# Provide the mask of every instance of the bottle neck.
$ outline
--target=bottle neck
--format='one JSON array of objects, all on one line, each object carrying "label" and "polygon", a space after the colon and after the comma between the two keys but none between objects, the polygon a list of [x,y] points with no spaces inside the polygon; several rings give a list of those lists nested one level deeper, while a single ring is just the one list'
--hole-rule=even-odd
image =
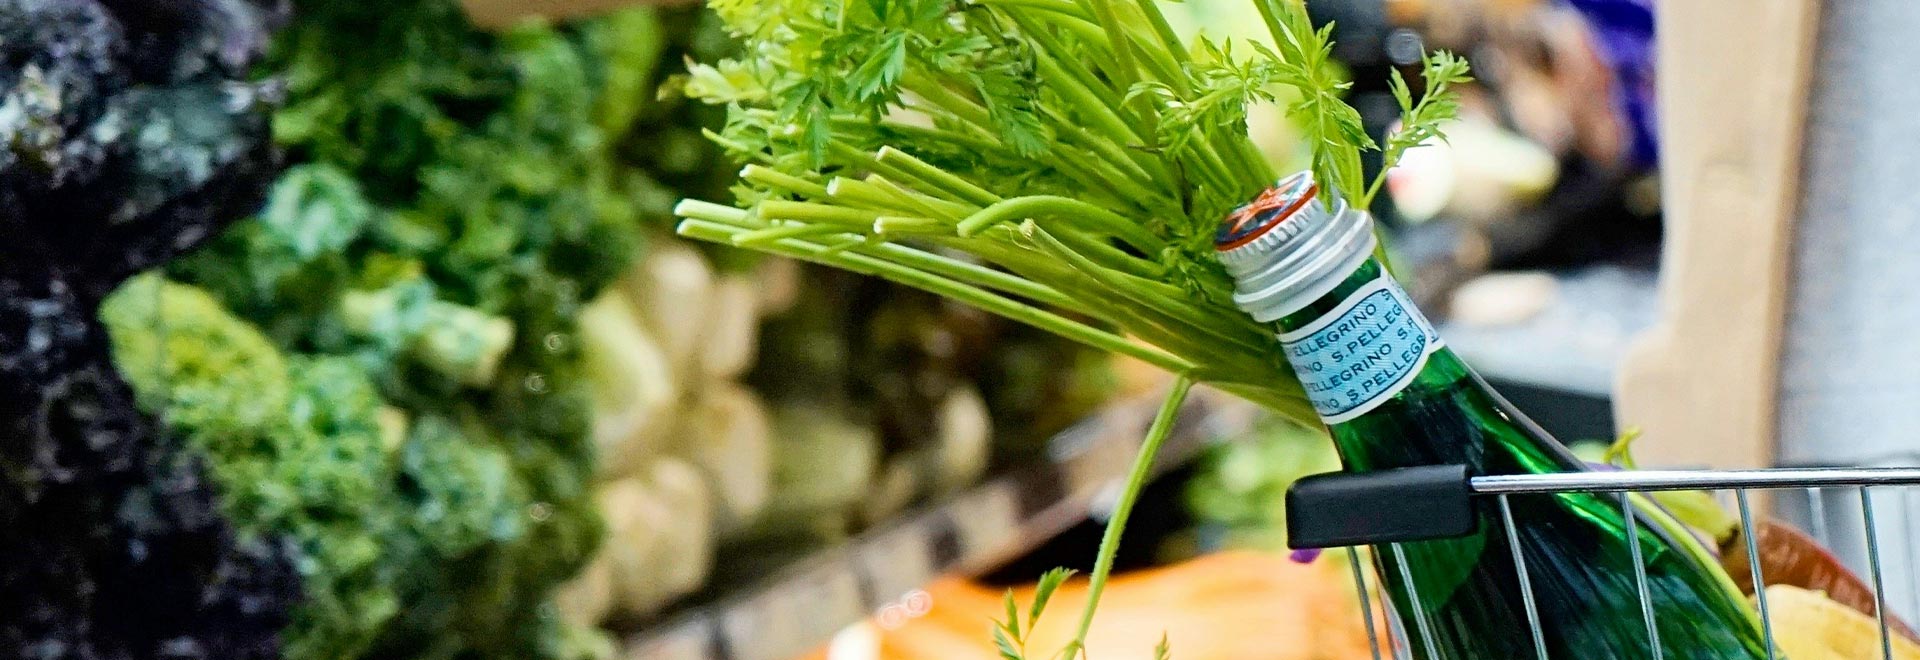
[{"label": "bottle neck", "polygon": [[1276,320],[1284,352],[1318,414],[1330,427],[1347,423],[1368,414],[1416,383],[1432,386],[1448,386],[1464,375],[1464,369],[1452,356],[1432,326],[1377,259],[1366,258],[1326,294]]}]

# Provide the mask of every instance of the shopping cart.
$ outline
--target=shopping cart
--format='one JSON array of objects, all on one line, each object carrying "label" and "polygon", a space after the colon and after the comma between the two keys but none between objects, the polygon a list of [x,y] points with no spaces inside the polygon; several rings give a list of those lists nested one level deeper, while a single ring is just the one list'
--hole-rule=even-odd
[{"label": "shopping cart", "polygon": [[[1772,509],[1801,520],[1819,543],[1848,557],[1848,547],[1860,548],[1872,593],[1882,659],[1895,658],[1888,617],[1888,578],[1883,566],[1883,548],[1898,548],[1901,554],[1895,558],[1908,580],[1909,614],[1920,612],[1920,566],[1913,554],[1920,539],[1910,495],[1920,495],[1920,468],[1787,468],[1727,471],[1613,471],[1468,477],[1462,466],[1438,466],[1370,473],[1323,475],[1304,480],[1288,492],[1288,531],[1294,547],[1342,548],[1350,562],[1373,659],[1413,660],[1408,635],[1422,636],[1424,648],[1434,648],[1432,632],[1401,544],[1459,535],[1464,520],[1478,521],[1477,507],[1493,506],[1506,536],[1537,660],[1549,659],[1527,566],[1518,543],[1512,500],[1572,493],[1615,494],[1625,514],[1642,612],[1654,660],[1663,657],[1638,542],[1642,522],[1629,502],[1628,494],[1688,490],[1710,491],[1730,500],[1737,510],[1753,585],[1767,585],[1756,541],[1753,490],[1773,494]],[[1410,617],[1392,611],[1391,599],[1381,598],[1385,631],[1377,621],[1368,575],[1377,580],[1394,580],[1409,593]],[[1765,589],[1756,589],[1755,602],[1762,621],[1769,657],[1779,657]],[[1899,511],[1892,535],[1876,518],[1875,502]],[[1370,560],[1383,552],[1395,557],[1396,574],[1391,576]],[[1900,495],[1898,502],[1885,502],[1888,495]]]}]

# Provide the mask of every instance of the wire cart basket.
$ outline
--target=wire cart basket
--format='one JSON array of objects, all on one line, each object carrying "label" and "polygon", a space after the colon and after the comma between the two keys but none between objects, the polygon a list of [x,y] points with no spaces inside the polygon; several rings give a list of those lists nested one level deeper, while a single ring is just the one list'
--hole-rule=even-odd
[{"label": "wire cart basket", "polygon": [[[1920,542],[1911,496],[1920,496],[1920,467],[1788,468],[1726,471],[1608,471],[1468,477],[1464,466],[1437,466],[1368,473],[1319,475],[1299,482],[1288,493],[1288,534],[1295,548],[1343,549],[1350,562],[1373,659],[1415,660],[1410,635],[1424,639],[1423,648],[1434,648],[1434,636],[1405,559],[1402,543],[1437,539],[1472,531],[1478,507],[1490,506],[1505,529],[1509,547],[1487,549],[1506,554],[1512,560],[1537,660],[1549,658],[1526,561],[1522,558],[1511,500],[1574,493],[1615,494],[1625,514],[1642,614],[1648,634],[1650,658],[1663,658],[1638,540],[1642,523],[1627,494],[1685,490],[1713,492],[1736,508],[1753,585],[1767,585],[1756,537],[1754,492],[1772,496],[1773,509],[1799,520],[1814,539],[1844,558],[1870,582],[1879,639],[1879,658],[1896,658],[1889,617],[1890,567],[1906,578],[1905,599],[1893,607],[1920,614]],[[1392,599],[1380,598],[1385,624],[1379,625],[1368,576],[1405,587],[1413,612],[1394,613]],[[1769,659],[1780,657],[1764,586],[1753,589]],[[1360,548],[1370,548],[1366,557],[1393,556],[1398,570],[1389,575],[1378,562],[1368,569]],[[1899,521],[1891,526],[1876,518],[1876,500]],[[1413,621],[1410,631],[1401,621]]]}]

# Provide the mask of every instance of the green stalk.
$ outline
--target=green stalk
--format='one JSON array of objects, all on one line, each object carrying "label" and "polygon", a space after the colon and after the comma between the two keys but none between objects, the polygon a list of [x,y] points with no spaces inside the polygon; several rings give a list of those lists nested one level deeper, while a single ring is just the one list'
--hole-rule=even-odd
[{"label": "green stalk", "polygon": [[773,164],[774,158],[764,151],[725,137],[719,133],[710,129],[702,128],[701,133],[706,139],[724,147],[727,152],[734,154],[743,154],[753,161],[766,164]]},{"label": "green stalk", "polygon": [[[964,195],[946,187],[947,182],[935,181],[899,166],[897,159],[895,163],[884,162],[872,155],[836,140],[829,143],[829,150],[835,157],[843,160],[854,169],[868,171],[882,176],[919,193],[946,203],[964,206],[969,214],[1000,199],[983,190],[978,191],[993,199],[984,203],[974,203]],[[947,177],[953,176],[927,164],[926,169]]]},{"label": "green stalk", "polygon": [[893,192],[859,180],[836,176],[829,181],[822,196],[835,202],[877,211],[902,211],[908,204]]},{"label": "green stalk", "polygon": [[[871,242],[863,237],[846,234],[829,226],[788,225],[760,230],[736,229],[726,241],[737,245],[751,242],[756,249],[770,250],[782,238],[806,237],[824,247],[818,256],[826,256],[849,250],[888,260],[974,286],[996,290],[1112,323],[1122,318],[1137,320],[1153,312],[1135,307],[1119,311],[1095,309],[1089,306],[1114,300],[1110,289],[1103,287],[1067,292],[1018,276],[902,246]],[[983,255],[1007,268],[1056,283],[1064,283],[1063,277],[1077,272],[1063,268],[1057,259],[1042,259],[1038,253],[1012,247],[1012,231],[1004,227],[994,230],[994,236],[980,240],[952,238],[960,248]],[[676,210],[678,216],[738,227],[748,222],[752,215],[740,209],[687,199]],[[1214,362],[1228,358],[1185,335],[1155,327],[1136,327],[1144,336],[1159,345],[1180,347],[1180,353],[1204,357]]]},{"label": "green stalk", "polygon": [[1117,65],[1107,72],[1115,81],[1120,89],[1129,89],[1139,81],[1138,70],[1129,47],[1129,38],[1118,22],[1106,0],[1078,0],[1078,4],[1093,15],[1106,36]]},{"label": "green stalk", "polygon": [[[1057,136],[1090,150],[1110,164],[1119,167],[1140,185],[1159,189],[1170,180],[1163,163],[1149,154],[1129,151],[1111,140],[1099,138],[1060,115],[1053,108],[1042,108]],[[976,102],[953,91],[942,84],[916,76],[909,76],[901,86],[974,126],[990,126],[990,120],[987,110]]]},{"label": "green stalk", "polygon": [[1183,93],[1191,88],[1183,67],[1164,51],[1148,47],[1158,38],[1150,31],[1134,27],[1126,28],[1130,33],[1129,46],[1138,51],[1145,70],[1152,74],[1155,79],[1164,82]]},{"label": "green stalk", "polygon": [[1050,195],[1030,195],[1005,200],[987,207],[963,220],[957,226],[961,236],[972,236],[986,228],[1007,222],[1036,217],[1070,218],[1080,220],[1077,224],[1097,233],[1107,233],[1148,254],[1155,254],[1167,245],[1129,219],[1097,206],[1072,198]]},{"label": "green stalk", "polygon": [[[879,125],[899,135],[901,142],[912,144],[925,142],[944,143],[978,152],[992,152],[1009,153],[1005,146],[994,140],[982,137],[976,134],[966,134],[943,128],[920,126],[891,121],[883,121]],[[857,126],[867,124],[857,119],[848,118],[847,122]]]},{"label": "green stalk", "polygon": [[845,228],[828,225],[804,224],[790,224],[742,232],[732,236],[731,245],[742,247],[753,247],[776,240],[790,238],[801,238],[846,233]]},{"label": "green stalk", "polygon": [[1165,197],[1158,195],[1138,195],[1122,196],[1119,192],[1131,189],[1118,178],[1105,173],[1082,169],[1079,163],[1069,159],[1063,159],[1056,165],[1061,172],[1081,183],[1081,189],[1075,192],[1089,201],[1103,203],[1110,209],[1136,209],[1143,215],[1151,216],[1155,215],[1172,216],[1182,214],[1179,209],[1165,204]]},{"label": "green stalk", "polygon": [[861,250],[880,257],[894,260],[906,266],[917,268],[973,285],[1000,291],[1025,298],[1034,302],[1104,319],[1077,300],[1053,287],[989,268],[924,251],[888,244],[882,244]]},{"label": "green stalk", "polygon": [[956,195],[963,201],[984,207],[1000,202],[1001,197],[962,178],[925,162],[910,154],[888,145],[880,148],[873,156],[875,162],[893,166],[897,169],[941,189]]},{"label": "green stalk", "polygon": [[1252,0],[1276,45],[1296,42],[1283,26],[1279,19],[1277,9],[1273,3],[1286,0]]},{"label": "green stalk", "polygon": [[[917,288],[977,307],[1096,348],[1134,357],[1174,373],[1183,373],[1194,366],[1182,358],[1130,342],[1123,337],[1091,327],[1026,303],[1003,297],[985,289],[867,255],[794,239],[784,239],[757,246],[759,249],[878,277]],[[727,244],[740,229],[723,224],[689,217],[679,224],[678,233],[686,237]]]},{"label": "green stalk", "polygon": [[1144,135],[1150,135],[1152,125],[1136,116],[1130,117],[1121,105],[1125,90],[1116,91],[1084,65],[1078,56],[1056,57],[1056,53],[1072,53],[1069,49],[1050,33],[1036,25],[1022,12],[1008,11],[1008,15],[1039,45],[1036,49],[1037,71],[1045,78],[1056,81],[1055,86],[1061,88],[1063,95],[1076,109],[1104,116],[1095,122],[1114,137],[1127,136],[1122,142],[1145,145]]},{"label": "green stalk", "polygon": [[932,197],[918,192],[878,174],[871,174],[863,182],[895,197],[903,206],[916,210],[929,217],[941,218],[953,223],[957,223],[971,212],[972,207]]},{"label": "green stalk", "polygon": [[883,216],[875,220],[872,229],[875,236],[944,235],[951,233],[951,226],[938,220],[921,217]]},{"label": "green stalk", "polygon": [[1232,142],[1232,151],[1238,154],[1237,159],[1249,174],[1249,182],[1255,191],[1277,183],[1278,173],[1250,138],[1227,136],[1222,139]]},{"label": "green stalk", "polygon": [[1201,377],[1196,374],[1195,379],[1207,383],[1212,387],[1254,403],[1287,419],[1296,420],[1314,419],[1318,415],[1308,400],[1300,396],[1289,397],[1265,386]]},{"label": "green stalk", "polygon": [[1096,155],[1116,165],[1123,164],[1132,165],[1122,171],[1129,171],[1142,180],[1142,184],[1152,189],[1172,190],[1173,178],[1171,172],[1164,161],[1148,152],[1155,148],[1152,134],[1146,136],[1145,150],[1128,149],[1125,144],[1096,137],[1055,109],[1045,108],[1043,114],[1053,121],[1055,131],[1064,137],[1070,138],[1081,146],[1091,149]]},{"label": "green stalk", "polygon": [[817,183],[756,164],[749,164],[742,169],[739,176],[744,180],[771,188],[775,188],[810,197],[827,197],[827,189]]},{"label": "green stalk", "polygon": [[865,229],[880,215],[871,211],[811,202],[779,200],[765,200],[756,205],[756,209],[760,216],[768,220],[787,220],[828,224]]},{"label": "green stalk", "polygon": [[1089,590],[1074,637],[1062,652],[1066,660],[1073,660],[1085,650],[1087,637],[1101,596],[1111,572],[1125,526],[1133,508],[1150,475],[1160,448],[1171,432],[1180,408],[1184,403],[1193,383],[1184,376],[1176,379],[1167,396],[1163,401],[1135,457],[1125,485],[1106,525],[1089,580]]},{"label": "green stalk", "polygon": [[[1164,50],[1180,65],[1189,63],[1189,55],[1177,34],[1153,0],[1135,0],[1136,7],[1147,19]],[[1188,89],[1185,86],[1186,81],[1183,77],[1176,88],[1184,92]]]},{"label": "green stalk", "polygon": [[1046,0],[980,0],[982,4],[999,10],[1005,15],[1026,9],[1047,12],[1055,17],[1046,20],[1047,24],[1069,31],[1092,47],[1103,49],[1109,47],[1109,42],[1092,15],[1086,14],[1083,7],[1067,2],[1050,2]]},{"label": "green stalk", "polygon": [[950,114],[994,144],[1001,145],[998,135],[991,130],[992,122],[990,114],[985,106],[948,87],[944,81],[931,78],[919,71],[910,71],[903,76],[900,84],[901,88],[932,104],[932,108],[914,108],[930,116],[937,116],[942,112]]},{"label": "green stalk", "polygon": [[1144,278],[1157,278],[1163,276],[1166,270],[1158,264],[1138,258],[1119,249],[1111,244],[1103,237],[1090,236],[1073,228],[1056,226],[1057,236],[1061,241],[1092,262],[1113,270]]},{"label": "green stalk", "polygon": [[[1130,286],[1118,276],[1099,267],[1063,244],[1043,229],[1029,225],[1030,234],[1045,251],[1064,261],[1112,292],[1137,305],[1143,320],[1154,320],[1174,336],[1198,341],[1199,346],[1213,345],[1209,338],[1238,349],[1243,352],[1257,354],[1270,348],[1247,338],[1221,332],[1218,327],[1237,327],[1206,323],[1208,315],[1197,311],[1189,303],[1153,293],[1143,287]],[[1191,316],[1175,314],[1169,311],[1185,312]],[[1191,322],[1196,316],[1201,322]]]},{"label": "green stalk", "polygon": [[1026,8],[1056,13],[1075,19],[1092,23],[1094,19],[1091,15],[1085,13],[1083,8],[1070,2],[1055,0],[982,0],[982,4],[995,7],[1011,7]]},{"label": "green stalk", "polygon": [[739,226],[743,225],[751,214],[746,210],[730,206],[713,203],[695,199],[684,199],[675,205],[673,212],[677,216],[698,218],[709,221]]},{"label": "green stalk", "polygon": [[1239,190],[1237,178],[1221,157],[1213,148],[1210,140],[1200,140],[1190,143],[1189,147],[1193,160],[1197,161],[1197,170],[1204,175],[1206,181],[1223,191]]}]

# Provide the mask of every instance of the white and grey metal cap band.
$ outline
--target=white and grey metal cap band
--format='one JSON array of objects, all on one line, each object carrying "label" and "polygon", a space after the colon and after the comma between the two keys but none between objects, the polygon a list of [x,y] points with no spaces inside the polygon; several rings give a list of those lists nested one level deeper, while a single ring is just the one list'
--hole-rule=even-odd
[{"label": "white and grey metal cap band", "polygon": [[[1236,282],[1235,304],[1261,322],[1271,322],[1303,308],[1334,289],[1371,254],[1376,244],[1370,216],[1336,199],[1330,205],[1322,201],[1311,182],[1311,173],[1301,172],[1280,180],[1274,189],[1283,193],[1278,199],[1263,199],[1264,213],[1242,218],[1249,209],[1242,207],[1223,227],[1218,257]],[[1259,224],[1251,228],[1242,226],[1249,222]]]}]

